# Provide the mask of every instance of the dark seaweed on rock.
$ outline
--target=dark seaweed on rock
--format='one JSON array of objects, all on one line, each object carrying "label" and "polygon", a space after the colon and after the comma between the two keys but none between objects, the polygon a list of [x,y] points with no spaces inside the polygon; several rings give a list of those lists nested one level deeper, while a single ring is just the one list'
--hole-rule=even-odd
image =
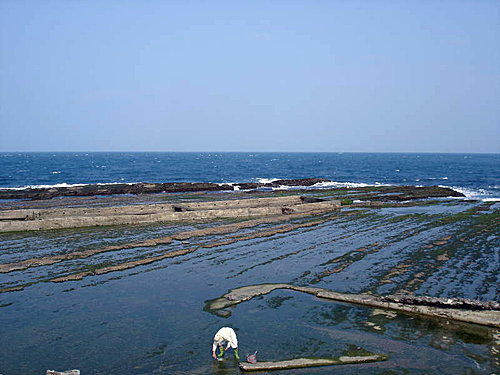
[{"label": "dark seaweed on rock", "polygon": [[73,186],[42,188],[33,188],[21,190],[0,189],[0,199],[48,199],[63,196],[82,196],[105,195],[128,194],[169,193],[189,192],[212,191],[223,191],[234,190],[233,185],[238,185],[242,189],[254,189],[262,187],[297,186],[311,186],[317,183],[324,182],[329,182],[330,180],[318,178],[307,178],[303,179],[281,180],[267,183],[257,183],[225,184],[186,182],[172,183],[147,183],[125,184],[112,184]]},{"label": "dark seaweed on rock", "polygon": [[500,303],[493,301],[488,301],[486,302],[475,300],[459,298],[442,298],[423,296],[405,296],[389,295],[381,297],[381,300],[385,302],[391,302],[400,303],[408,305],[418,305],[431,306],[443,308],[451,308],[477,310],[500,310]]}]

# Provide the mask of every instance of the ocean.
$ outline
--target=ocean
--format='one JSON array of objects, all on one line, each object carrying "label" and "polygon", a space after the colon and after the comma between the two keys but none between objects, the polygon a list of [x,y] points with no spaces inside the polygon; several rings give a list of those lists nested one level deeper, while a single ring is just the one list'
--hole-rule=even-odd
[{"label": "ocean", "polygon": [[[468,197],[350,206],[309,216],[284,215],[283,222],[247,220],[248,226],[238,227],[233,220],[183,221],[0,233],[0,375],[37,375],[52,370],[78,369],[85,375],[132,375],[243,374],[229,352],[220,363],[211,357],[212,337],[223,325],[236,329],[242,358],[257,351],[258,362],[307,357],[335,357],[373,353],[389,355],[387,361],[353,365],[287,370],[286,374],[345,375],[400,374],[470,374],[487,375],[498,372],[498,328],[326,300],[291,290],[277,290],[225,309],[220,316],[207,308],[207,302],[218,298],[238,287],[277,283],[326,289],[342,293],[381,295],[408,295],[500,301],[500,238],[499,234],[500,154],[254,153],[1,153],[0,158],[0,188],[25,189],[31,186],[60,186],[77,184],[192,181],[222,183],[315,177],[332,180],[309,188],[384,185],[443,185],[462,192]],[[162,202],[193,202],[214,199],[213,194],[159,195]],[[309,195],[324,199],[332,196],[330,191],[312,190]],[[85,197],[81,203],[99,203]],[[5,265],[16,266],[6,271]],[[21,205],[33,202],[12,202]]]},{"label": "ocean", "polygon": [[46,186],[62,186],[82,184],[155,182],[206,182],[223,183],[265,181],[276,179],[325,178],[334,181],[326,186],[407,185],[422,186],[437,185],[450,187],[465,194],[468,199],[500,200],[500,154],[449,154],[427,153],[217,153],[126,152],[108,153],[107,152],[69,153],[0,153],[0,188],[22,188]]}]

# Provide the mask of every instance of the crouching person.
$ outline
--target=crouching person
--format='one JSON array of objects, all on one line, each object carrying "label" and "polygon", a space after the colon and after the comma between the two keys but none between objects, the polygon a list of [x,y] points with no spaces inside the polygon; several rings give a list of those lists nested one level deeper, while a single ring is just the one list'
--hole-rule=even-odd
[{"label": "crouching person", "polygon": [[[222,358],[227,350],[232,347],[234,353],[234,357],[237,361],[240,359],[238,351],[238,343],[236,335],[233,329],[229,327],[223,327],[215,334],[212,347],[212,357],[215,359]],[[219,346],[219,353],[220,354],[216,355],[216,350]]]}]

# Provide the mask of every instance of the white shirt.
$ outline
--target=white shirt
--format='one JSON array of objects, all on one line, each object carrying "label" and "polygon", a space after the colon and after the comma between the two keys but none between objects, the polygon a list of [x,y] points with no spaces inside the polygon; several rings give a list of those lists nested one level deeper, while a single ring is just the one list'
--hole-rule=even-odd
[{"label": "white shirt", "polygon": [[238,343],[236,335],[233,329],[229,327],[223,327],[215,334],[213,343],[212,350],[215,351],[217,347],[217,345],[224,343],[222,342],[227,342],[226,351],[230,347],[234,349],[238,348]]}]

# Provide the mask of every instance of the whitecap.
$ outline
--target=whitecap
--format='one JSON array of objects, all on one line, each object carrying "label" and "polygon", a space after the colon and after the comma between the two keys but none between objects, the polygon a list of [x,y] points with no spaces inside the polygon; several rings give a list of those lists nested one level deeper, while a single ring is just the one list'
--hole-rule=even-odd
[{"label": "whitecap", "polygon": [[478,188],[480,189],[474,189],[457,186],[449,186],[439,185],[439,187],[450,188],[456,191],[465,195],[465,198],[459,196],[458,199],[471,199],[485,201],[500,201],[500,197],[491,196],[493,195],[497,195],[492,192],[484,189]]},{"label": "whitecap", "polygon": [[78,187],[92,185],[107,185],[122,184],[133,185],[138,183],[140,182],[125,183],[115,182],[111,182],[109,183],[105,183],[83,184],[74,184],[62,183],[50,185],[28,185],[21,187],[0,187],[0,190],[17,190],[38,189],[48,189],[52,188],[71,187]]},{"label": "whitecap", "polygon": [[278,178],[256,178],[257,182],[260,183],[266,184],[268,183],[272,183],[279,180]]},{"label": "whitecap", "polygon": [[343,187],[352,188],[360,187],[381,186],[393,186],[390,184],[388,184],[376,182],[373,184],[366,183],[346,182],[331,181],[329,182],[323,182],[317,183],[311,186],[311,187],[316,188],[345,188]]},{"label": "whitecap", "polygon": [[21,187],[3,187],[0,189],[5,190],[17,190],[36,189],[46,189],[50,188],[69,187],[75,187],[89,185],[87,184],[76,184],[58,183],[60,184],[46,185],[29,185]]},{"label": "whitecap", "polygon": [[275,189],[276,191],[283,190],[290,190],[304,188],[303,186],[294,186],[280,185],[280,186],[272,188],[273,192]]},{"label": "whitecap", "polygon": [[430,177],[428,178],[426,179],[428,180],[448,180],[448,177]]}]

